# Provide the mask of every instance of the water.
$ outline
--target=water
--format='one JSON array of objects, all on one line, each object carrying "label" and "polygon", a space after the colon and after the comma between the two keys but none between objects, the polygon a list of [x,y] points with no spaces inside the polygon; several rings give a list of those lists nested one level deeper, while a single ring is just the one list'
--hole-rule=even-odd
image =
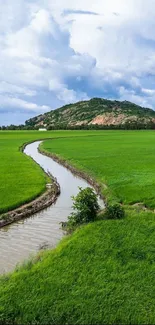
[{"label": "water", "polygon": [[[13,270],[17,263],[21,263],[32,254],[34,255],[42,246],[50,247],[55,247],[63,236],[63,232],[60,226],[60,222],[66,221],[68,216],[71,212],[72,203],[71,196],[76,195],[79,191],[78,186],[84,188],[90,185],[84,180],[74,175],[68,170],[50,158],[45,156],[38,152],[38,147],[41,141],[38,141],[31,144],[27,145],[24,151],[27,155],[31,156],[46,172],[50,172],[55,177],[56,177],[61,188],[61,194],[58,198],[55,204],[44,210],[27,218],[0,229],[0,273],[4,273]],[[99,199],[99,203],[103,208],[103,201]]]}]

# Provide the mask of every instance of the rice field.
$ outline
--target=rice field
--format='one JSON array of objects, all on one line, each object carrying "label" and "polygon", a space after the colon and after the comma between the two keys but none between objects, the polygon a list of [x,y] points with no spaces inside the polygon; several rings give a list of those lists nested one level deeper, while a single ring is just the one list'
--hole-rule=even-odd
[{"label": "rice field", "polygon": [[62,157],[78,168],[88,173],[102,185],[106,183],[107,189],[103,188],[103,193],[110,202],[114,200],[126,204],[143,203],[147,208],[155,208],[155,174],[154,170],[155,166],[155,131],[54,131],[43,133],[36,131],[11,131],[9,132],[0,132],[0,213],[6,212],[23,204],[30,201],[45,191],[45,187],[47,179],[41,169],[28,157],[21,152],[20,147],[25,143],[40,139],[48,138],[53,140],[48,140],[42,145],[43,149],[56,154]]},{"label": "rice field", "polygon": [[[74,137],[45,141],[41,147],[45,150],[54,153],[68,161],[73,165],[89,174],[101,184],[103,189],[103,194],[111,201],[116,201],[126,205],[130,204],[141,203],[149,208],[155,208],[155,131],[104,131],[96,134],[96,136],[88,136]],[[103,185],[104,183],[107,187],[106,191]]]},{"label": "rice field", "polygon": [[5,134],[0,133],[0,196],[0,213],[6,212],[19,206],[22,204],[27,202],[38,196],[40,194],[45,190],[46,178],[43,172],[38,165],[35,164],[30,158],[25,156],[21,151],[20,148],[26,140],[27,142],[32,138],[28,136],[22,138],[22,133],[16,135],[11,133]]}]

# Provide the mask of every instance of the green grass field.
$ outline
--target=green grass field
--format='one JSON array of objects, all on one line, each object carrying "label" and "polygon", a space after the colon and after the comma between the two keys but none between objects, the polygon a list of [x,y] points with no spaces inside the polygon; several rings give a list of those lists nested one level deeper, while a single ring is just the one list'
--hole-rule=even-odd
[{"label": "green grass field", "polygon": [[[0,322],[13,324],[79,324],[83,325],[96,324],[155,324],[155,213],[150,211],[142,211],[138,208],[129,206],[137,202],[141,202],[150,208],[155,208],[155,178],[154,174],[155,154],[155,131],[108,131],[78,132],[62,131],[43,134],[32,132],[0,133],[0,139],[4,144],[4,148],[8,142],[10,159],[15,152],[17,161],[19,156],[23,165],[23,169],[28,165],[31,173],[42,180],[43,187],[45,184],[45,178],[39,167],[19,152],[18,148],[22,143],[36,139],[42,136],[54,138],[43,143],[44,150],[55,153],[67,160],[80,169],[85,171],[95,178],[98,182],[107,184],[108,188],[104,193],[110,201],[117,201],[125,203],[126,217],[121,220],[102,220],[82,227],[73,234],[62,241],[55,250],[42,252],[24,265],[11,274],[0,278]],[[33,193],[36,196],[40,183]],[[12,182],[12,191],[14,191],[14,182]]]},{"label": "green grass field", "polygon": [[5,212],[31,200],[35,197],[40,194],[45,190],[46,178],[44,174],[36,164],[28,157],[24,156],[22,152],[19,149],[23,142],[17,139],[15,140],[10,138],[6,139],[2,139],[0,136],[0,171],[1,169],[0,178],[0,213]]},{"label": "green grass field", "polygon": [[155,132],[143,131],[104,131],[96,136],[70,138],[64,139],[58,139],[54,141],[45,141],[42,146],[46,151],[55,153],[68,161],[79,169],[83,170],[95,178],[101,184],[105,183],[108,187],[107,191],[103,190],[103,193],[111,200],[115,200],[125,204],[132,204],[140,202],[150,208],[155,208]]},{"label": "green grass field", "polygon": [[46,180],[44,174],[39,167],[30,158],[25,156],[19,149],[24,143],[43,138],[53,138],[53,140],[45,141],[43,147],[47,151],[52,152],[66,159],[78,168],[85,171],[102,184],[104,183],[109,187],[104,193],[109,200],[116,200],[125,204],[133,204],[137,202],[141,202],[149,208],[155,208],[155,198],[154,194],[155,188],[155,175],[154,171],[155,161],[155,133],[152,131],[59,131],[42,133],[30,131],[28,132],[0,132],[0,205],[0,213],[5,212],[35,198],[45,190],[45,186]]}]

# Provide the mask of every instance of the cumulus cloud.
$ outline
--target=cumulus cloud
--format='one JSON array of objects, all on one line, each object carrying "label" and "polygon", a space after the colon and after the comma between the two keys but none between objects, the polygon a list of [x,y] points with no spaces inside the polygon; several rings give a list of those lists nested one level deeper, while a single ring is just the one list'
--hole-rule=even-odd
[{"label": "cumulus cloud", "polygon": [[50,107],[46,105],[37,105],[37,104],[32,102],[28,102],[22,99],[9,96],[5,95],[0,95],[0,111],[2,110],[4,113],[4,108],[7,108],[7,112],[11,112],[15,110],[19,112],[24,112],[26,108],[27,111],[31,111],[35,113],[42,113],[48,111]]},{"label": "cumulus cloud", "polygon": [[[143,106],[154,107],[155,91],[154,87],[155,69],[155,36],[154,32],[155,22],[155,0],[125,0],[95,0],[78,0],[59,0],[55,2],[48,0],[44,1],[38,0],[16,0],[12,2],[8,0],[4,1],[0,0],[1,11],[0,16],[0,123],[3,123],[4,112],[8,111],[7,118],[10,124],[12,112],[18,112],[19,121],[24,120],[30,114],[35,114],[49,110],[68,103],[96,96],[130,100]],[[19,116],[21,111],[22,118]]]},{"label": "cumulus cloud", "polygon": [[0,94],[12,94],[16,95],[16,94],[20,95],[19,94],[31,97],[36,95],[38,93],[35,90],[29,89],[23,86],[24,87],[19,86],[3,81],[1,81],[0,84]]}]

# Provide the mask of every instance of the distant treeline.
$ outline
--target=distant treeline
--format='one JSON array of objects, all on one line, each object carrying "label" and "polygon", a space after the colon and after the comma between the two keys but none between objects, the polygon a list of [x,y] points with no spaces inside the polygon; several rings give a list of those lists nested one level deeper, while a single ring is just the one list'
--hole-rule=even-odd
[{"label": "distant treeline", "polygon": [[[151,129],[155,129],[155,123],[150,121],[151,122],[145,123],[140,123],[137,121],[132,122],[130,121],[123,124],[117,125],[99,125],[95,124],[85,125],[86,124],[78,125],[70,125],[64,124],[50,125],[45,128],[48,130],[136,130]],[[2,126],[1,125],[0,130],[39,130],[40,126],[26,125],[18,125],[20,126],[12,125],[12,124],[8,126]]]}]

